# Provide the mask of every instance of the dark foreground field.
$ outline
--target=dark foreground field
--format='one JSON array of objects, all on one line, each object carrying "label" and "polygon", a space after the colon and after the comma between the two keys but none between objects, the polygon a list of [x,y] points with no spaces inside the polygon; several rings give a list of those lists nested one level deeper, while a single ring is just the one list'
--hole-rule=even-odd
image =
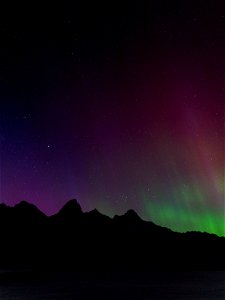
[{"label": "dark foreground field", "polygon": [[196,300],[206,299],[215,300],[225,298],[225,272],[166,272],[122,273],[85,273],[63,272],[58,273],[21,271],[2,271],[0,275],[0,300],[7,300],[70,300],[74,299],[78,300],[83,299],[90,300],[94,299],[115,300],[142,300],[154,299],[161,300],[172,299],[183,300],[187,299]]}]

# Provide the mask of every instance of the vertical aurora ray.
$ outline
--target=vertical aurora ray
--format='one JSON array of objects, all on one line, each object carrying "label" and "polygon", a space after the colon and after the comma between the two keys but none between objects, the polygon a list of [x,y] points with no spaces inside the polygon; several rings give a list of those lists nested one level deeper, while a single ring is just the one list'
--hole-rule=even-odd
[{"label": "vertical aurora ray", "polygon": [[224,236],[224,212],[222,211],[218,212],[211,209],[203,209],[195,210],[188,208],[184,206],[177,207],[167,202],[162,202],[159,204],[156,203],[145,197],[144,201],[146,201],[146,210],[150,219],[154,222],[163,226],[168,227],[175,231],[184,232],[196,230],[194,231],[213,233],[219,236]]},{"label": "vertical aurora ray", "polygon": [[122,214],[131,207],[144,218],[177,231],[196,230],[206,231],[224,235],[224,34],[224,1],[171,1],[162,0],[157,1],[146,1],[146,6],[138,2],[124,7],[112,6],[103,12],[94,4],[92,13],[87,15],[86,5],[82,10],[61,6],[54,19],[37,14],[37,19],[24,12],[6,18],[0,31],[3,46],[0,58],[0,123],[1,141],[0,174],[2,174],[0,190],[1,201],[13,205],[24,199],[35,204],[48,215],[55,214],[70,198],[77,198],[84,211],[96,208],[107,215]]},{"label": "vertical aurora ray", "polygon": [[[210,118],[200,118],[194,117],[194,112],[190,112],[188,121],[185,117],[183,125],[189,124],[188,131],[184,125],[183,135],[172,141],[164,139],[159,148],[160,154],[161,168],[164,169],[164,174],[160,176],[158,189],[155,189],[152,194],[142,193],[142,198],[145,206],[144,215],[158,224],[168,227],[176,231],[182,232],[195,230],[205,232],[214,233],[220,236],[225,236],[224,217],[224,154],[223,139],[218,134]],[[159,184],[166,181],[166,185],[164,186]],[[187,114],[187,108],[184,113]],[[167,178],[168,173],[170,174]]]}]

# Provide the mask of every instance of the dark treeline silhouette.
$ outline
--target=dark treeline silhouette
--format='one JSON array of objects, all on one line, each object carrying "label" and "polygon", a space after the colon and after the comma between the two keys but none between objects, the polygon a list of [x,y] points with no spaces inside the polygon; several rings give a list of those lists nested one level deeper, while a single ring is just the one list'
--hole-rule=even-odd
[{"label": "dark treeline silhouette", "polygon": [[182,270],[224,270],[224,260],[225,238],[211,234],[198,232],[178,233],[143,220],[132,210],[127,211],[124,215],[111,218],[102,214],[96,210],[84,213],[76,200],[71,200],[55,215],[48,217],[35,206],[24,201],[12,207],[0,204],[1,245],[0,250],[0,269],[7,269],[75,270],[79,271],[114,270],[128,271],[133,270],[169,270],[173,269]]}]

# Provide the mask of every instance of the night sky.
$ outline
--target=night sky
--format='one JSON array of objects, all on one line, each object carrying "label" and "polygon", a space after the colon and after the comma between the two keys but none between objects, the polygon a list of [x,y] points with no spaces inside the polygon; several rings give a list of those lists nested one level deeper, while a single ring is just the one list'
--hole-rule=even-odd
[{"label": "night sky", "polygon": [[48,215],[55,213],[70,199],[77,198],[84,211],[95,208],[108,215],[121,214],[130,208],[135,209],[141,217],[177,231],[198,230],[224,235],[224,34],[225,24],[224,1],[200,0],[153,0],[149,1],[134,1],[121,5],[114,1],[96,2],[75,1],[73,5],[63,0],[60,5],[38,7],[33,3],[29,6],[23,7],[19,4],[1,10],[0,25],[0,159],[0,200],[10,206],[24,199],[35,204]]}]

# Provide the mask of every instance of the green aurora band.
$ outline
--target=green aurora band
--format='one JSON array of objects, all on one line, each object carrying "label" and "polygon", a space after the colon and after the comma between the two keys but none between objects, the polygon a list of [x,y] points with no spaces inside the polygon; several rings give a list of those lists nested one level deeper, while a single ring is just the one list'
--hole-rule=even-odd
[{"label": "green aurora band", "polygon": [[[157,201],[150,199],[149,195],[143,195],[143,200],[145,207],[145,213],[146,217],[156,223],[169,228],[175,231],[180,232],[194,231],[206,232],[218,235],[219,236],[225,236],[225,226],[224,209],[207,206],[205,204],[206,195],[196,186],[188,186],[182,185],[176,189],[168,196],[165,198],[161,194],[159,204]],[[218,181],[218,188],[223,199],[224,193],[224,179]],[[173,200],[172,202],[168,201],[170,195]],[[176,201],[176,205],[174,205],[174,200]]]}]

